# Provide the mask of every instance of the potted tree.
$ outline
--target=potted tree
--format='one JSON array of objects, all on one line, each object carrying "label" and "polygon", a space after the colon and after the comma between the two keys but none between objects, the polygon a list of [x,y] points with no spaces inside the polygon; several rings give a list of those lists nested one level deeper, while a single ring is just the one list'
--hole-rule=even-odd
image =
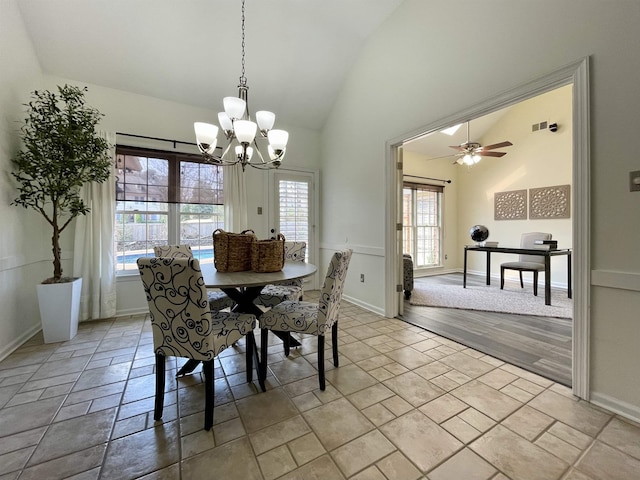
[{"label": "potted tree", "polygon": [[58,88],[58,94],[47,91],[34,91],[27,107],[27,116],[21,128],[23,147],[13,159],[15,168],[12,174],[17,181],[18,196],[11,204],[31,209],[41,214],[52,229],[53,276],[43,281],[38,287],[38,296],[45,343],[61,341],[73,338],[77,332],[80,296],[82,279],[65,277],[62,270],[60,236],[75,217],[87,214],[90,210],[80,196],[80,189],[85,183],[107,181],[112,168],[108,142],[96,132],[96,126],[102,116],[98,110],[86,105],[84,95],[88,89],[66,85]]}]

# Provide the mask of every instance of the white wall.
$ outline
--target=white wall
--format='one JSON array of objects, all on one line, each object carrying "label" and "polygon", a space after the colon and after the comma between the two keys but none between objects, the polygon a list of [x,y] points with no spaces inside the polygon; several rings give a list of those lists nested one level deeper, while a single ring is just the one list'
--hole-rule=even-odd
[{"label": "white wall", "polygon": [[[635,137],[639,120],[637,79],[640,75],[640,49],[634,48],[640,41],[640,3],[633,0],[610,2],[579,0],[525,2],[460,0],[443,2],[405,1],[371,38],[345,81],[323,133],[323,176],[332,180],[322,182],[322,243],[330,248],[348,241],[359,246],[352,261],[359,269],[350,271],[344,294],[361,299],[379,310],[384,308],[385,198],[385,142],[469,108],[493,96],[539,78],[587,56],[591,56],[591,129],[592,189],[591,222],[592,267],[599,284],[592,287],[591,388],[595,397],[640,419],[640,383],[627,381],[640,370],[640,316],[640,254],[639,193],[629,193],[628,174],[640,167],[636,156],[629,154],[629,145]],[[635,289],[622,296],[611,282],[626,271]],[[366,293],[358,280],[359,271],[377,272]],[[629,345],[634,338],[635,348]]]},{"label": "white wall", "polygon": [[29,101],[30,92],[41,86],[41,71],[39,63],[15,2],[3,0],[0,6],[0,168],[0,216],[3,226],[0,230],[0,304],[2,308],[0,315],[0,358],[25,341],[40,328],[35,285],[53,273],[51,262],[43,262],[50,250],[50,234],[48,226],[40,216],[21,207],[9,206],[16,193],[10,172],[13,167],[11,160],[19,148],[17,133],[24,115],[23,104]]}]

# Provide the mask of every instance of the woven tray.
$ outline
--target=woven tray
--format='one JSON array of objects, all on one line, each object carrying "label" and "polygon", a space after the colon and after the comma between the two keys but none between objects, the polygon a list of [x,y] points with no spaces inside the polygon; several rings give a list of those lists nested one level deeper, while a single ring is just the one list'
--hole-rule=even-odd
[{"label": "woven tray", "polygon": [[214,263],[217,271],[222,272],[234,272],[247,271],[252,269],[251,260],[252,255],[251,246],[257,238],[252,230],[246,230],[238,234],[226,232],[221,229],[216,229],[213,234]]},{"label": "woven tray", "polygon": [[260,240],[254,241],[251,246],[251,269],[255,272],[261,273],[274,272],[282,270],[285,261],[284,250],[285,236],[279,233],[276,239]]}]

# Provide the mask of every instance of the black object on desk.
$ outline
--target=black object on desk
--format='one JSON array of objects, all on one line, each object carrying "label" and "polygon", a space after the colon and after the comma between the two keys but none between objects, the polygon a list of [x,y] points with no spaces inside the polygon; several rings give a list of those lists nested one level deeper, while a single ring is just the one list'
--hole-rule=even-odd
[{"label": "black object on desk", "polygon": [[505,253],[523,255],[535,255],[544,257],[545,269],[545,305],[551,305],[551,288],[550,257],[557,256],[567,255],[567,276],[568,298],[572,298],[571,259],[571,249],[557,249],[549,248],[545,245],[538,248],[500,247],[493,247],[473,245],[466,245],[464,251],[463,284],[463,288],[466,288],[467,264],[467,251],[477,251],[486,252],[486,284],[490,286],[491,264],[491,253]]}]

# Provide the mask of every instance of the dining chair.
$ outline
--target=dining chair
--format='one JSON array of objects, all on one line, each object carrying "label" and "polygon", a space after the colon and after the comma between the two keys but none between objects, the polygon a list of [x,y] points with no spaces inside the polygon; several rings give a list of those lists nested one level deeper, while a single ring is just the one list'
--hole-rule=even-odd
[{"label": "dining chair", "polygon": [[[351,249],[334,253],[328,268],[318,303],[299,301],[284,301],[261,315],[259,320],[261,331],[261,381],[266,380],[267,365],[268,332],[271,330],[314,335],[318,337],[318,346],[317,350],[318,360],[319,384],[321,390],[325,390],[324,347],[324,338],[330,329],[334,367],[339,367],[338,352],[338,321],[340,304],[345,280],[352,253]],[[285,355],[289,355],[288,340],[285,336]]]},{"label": "dining chair", "polygon": [[[302,279],[293,279],[295,280],[284,281],[277,284],[266,285],[254,302],[269,308],[279,304],[284,301],[303,300],[303,283]],[[284,253],[285,261],[293,261],[304,262],[306,253],[306,242],[285,242],[284,247]]]},{"label": "dining chair", "polygon": [[[523,279],[523,272],[533,272],[533,290],[534,296],[537,296],[538,288],[538,273],[545,270],[545,260],[543,256],[537,255],[519,255],[519,261],[515,262],[506,262],[501,264],[500,269],[500,288],[504,289],[504,276],[505,270],[514,270],[519,272],[519,277],[521,288],[524,288]],[[536,248],[536,241],[543,240],[551,240],[553,234],[540,232],[530,232],[521,234],[520,247],[530,249]]]},{"label": "dining chair", "polygon": [[[175,258],[193,258],[193,253],[189,244],[182,244],[180,245],[168,245],[154,246],[154,254],[156,257]],[[207,295],[210,306],[210,309],[219,311],[228,308],[233,308],[236,303],[223,292],[211,290],[207,290]]]},{"label": "dining chair", "polygon": [[210,430],[213,424],[214,394],[214,358],[228,347],[242,338],[246,336],[246,359],[247,381],[251,383],[253,372],[253,356],[257,349],[253,332],[256,324],[255,315],[214,311],[210,310],[207,298],[207,292],[198,260],[194,258],[158,258],[142,257],[137,262],[149,308],[151,321],[156,365],[156,378],[154,420],[162,419],[165,383],[165,360],[167,356],[181,357],[202,362],[202,369],[205,380],[205,430]]}]

